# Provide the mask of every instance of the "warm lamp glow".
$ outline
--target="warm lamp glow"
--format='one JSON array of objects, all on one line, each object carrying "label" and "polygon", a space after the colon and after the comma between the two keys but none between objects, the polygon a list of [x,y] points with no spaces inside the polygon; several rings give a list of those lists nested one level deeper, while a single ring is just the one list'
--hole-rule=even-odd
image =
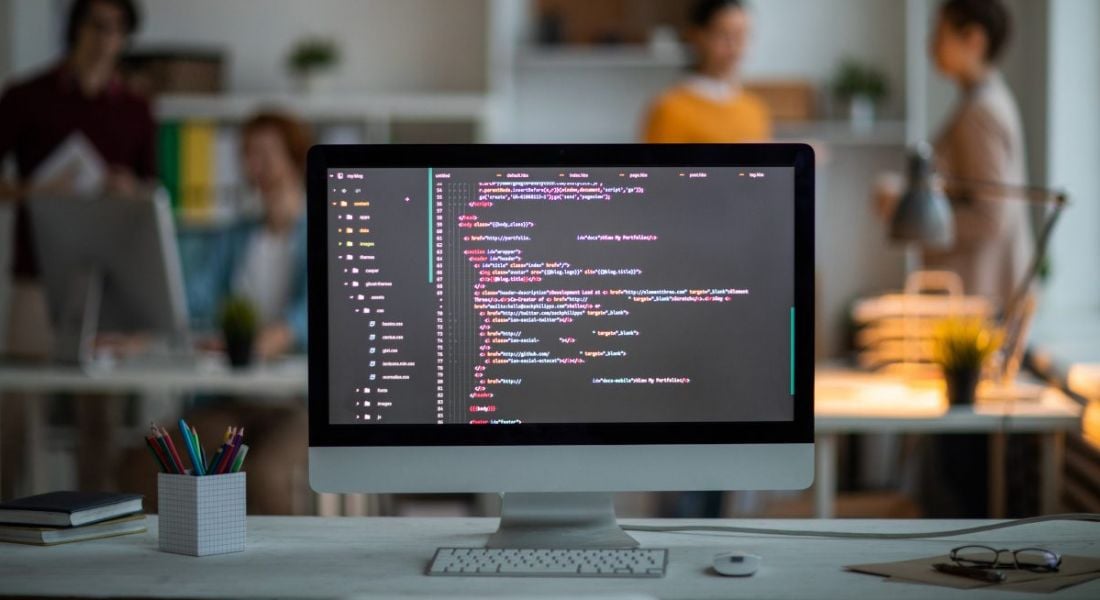
[{"label": "warm lamp glow", "polygon": [[1082,418],[1083,437],[1095,448],[1100,452],[1100,400],[1092,400],[1086,406]]}]

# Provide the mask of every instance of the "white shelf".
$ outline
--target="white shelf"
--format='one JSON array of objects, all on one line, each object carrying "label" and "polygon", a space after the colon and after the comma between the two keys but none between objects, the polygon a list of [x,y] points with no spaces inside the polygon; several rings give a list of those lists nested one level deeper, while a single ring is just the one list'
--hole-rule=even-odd
[{"label": "white shelf", "polygon": [[518,56],[517,65],[522,68],[680,68],[688,64],[688,52],[682,47],[670,52],[655,52],[645,45],[630,46],[600,47],[568,46],[553,48],[543,48],[535,47],[524,50]]},{"label": "white shelf", "polygon": [[774,136],[777,141],[820,141],[835,146],[904,146],[906,142],[906,125],[904,121],[896,120],[886,120],[875,122],[869,129],[863,130],[855,128],[850,122],[842,120],[816,120],[804,122],[781,122],[776,124]]},{"label": "white shelf", "polygon": [[202,119],[218,121],[241,121],[263,108],[279,108],[291,111],[308,121],[391,121],[403,119],[433,121],[482,121],[487,117],[489,101],[486,95],[477,93],[427,93],[405,94],[319,93],[315,94],[238,94],[216,95],[184,94],[164,95],[157,99],[154,110],[158,119]]}]

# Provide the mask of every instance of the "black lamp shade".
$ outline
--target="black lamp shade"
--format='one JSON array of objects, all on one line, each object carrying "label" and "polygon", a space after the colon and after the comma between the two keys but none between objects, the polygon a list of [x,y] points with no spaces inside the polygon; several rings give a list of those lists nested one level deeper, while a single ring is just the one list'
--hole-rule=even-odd
[{"label": "black lamp shade", "polygon": [[890,224],[890,238],[895,241],[916,243],[926,248],[939,249],[951,247],[954,241],[955,233],[953,213],[948,199],[932,183],[933,173],[930,148],[926,144],[922,144],[911,153],[909,161],[909,175],[907,187],[898,204]]}]

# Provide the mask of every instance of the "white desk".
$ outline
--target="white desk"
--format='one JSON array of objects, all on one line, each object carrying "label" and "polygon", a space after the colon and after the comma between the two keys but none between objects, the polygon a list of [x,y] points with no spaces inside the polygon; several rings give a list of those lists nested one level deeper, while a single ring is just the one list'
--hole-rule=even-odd
[{"label": "white desk", "polygon": [[[423,574],[437,546],[479,546],[496,526],[494,519],[413,519],[379,518],[250,517],[247,549],[244,553],[198,558],[158,552],[155,517],[150,517],[149,533],[45,548],[0,543],[0,593],[20,596],[246,598],[426,597],[596,597],[603,594],[640,594],[658,598],[894,598],[1002,598],[1002,592],[964,591],[921,585],[885,582],[877,577],[842,571],[843,565],[917,558],[944,553],[964,543],[982,543],[1012,548],[1043,543],[1061,552],[1097,556],[1100,524],[1050,523],[943,540],[889,541],[810,539],[737,535],[633,533],[644,546],[671,548],[667,577],[654,580],[527,578],[428,577]],[[978,521],[731,520],[710,522],[744,526],[874,531],[927,531],[975,525]],[[759,572],[751,578],[726,578],[711,574],[708,569],[714,554],[730,547],[759,553],[765,559]],[[1057,598],[1100,598],[1100,580],[1058,592]],[[629,521],[625,523],[670,524],[668,520]]]},{"label": "white desk", "polygon": [[[1058,512],[1065,433],[1080,430],[1082,407],[1057,389],[1045,387],[1038,402],[981,402],[969,407],[948,407],[941,390],[934,388],[913,388],[896,379],[861,372],[839,369],[819,369],[815,375],[816,451],[815,507],[817,516],[823,518],[833,517],[835,510],[837,459],[836,448],[838,435],[857,433],[990,433],[1002,441],[1005,433],[1041,433],[1040,482],[1040,511],[1046,514]],[[995,443],[990,467],[994,514],[1004,506],[1004,457]]]}]

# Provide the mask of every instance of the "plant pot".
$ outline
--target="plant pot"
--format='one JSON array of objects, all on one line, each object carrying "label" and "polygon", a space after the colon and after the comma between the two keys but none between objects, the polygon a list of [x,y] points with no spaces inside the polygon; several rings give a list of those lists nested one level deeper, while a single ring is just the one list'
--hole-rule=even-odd
[{"label": "plant pot", "polygon": [[252,363],[253,355],[253,348],[254,336],[226,336],[226,353],[231,367],[236,368],[243,368],[247,367]]},{"label": "plant pot", "polygon": [[294,89],[298,93],[309,95],[318,95],[332,92],[335,86],[336,80],[335,73],[329,70],[312,70],[298,73],[293,76]]},{"label": "plant pot", "polygon": [[944,376],[946,384],[948,401],[951,406],[964,406],[973,404],[976,396],[976,390],[982,370],[976,369],[964,369],[944,370]]},{"label": "plant pot", "polygon": [[866,133],[872,130],[875,122],[876,114],[876,108],[875,101],[868,96],[858,95],[849,99],[849,118],[852,129],[861,133]]}]

